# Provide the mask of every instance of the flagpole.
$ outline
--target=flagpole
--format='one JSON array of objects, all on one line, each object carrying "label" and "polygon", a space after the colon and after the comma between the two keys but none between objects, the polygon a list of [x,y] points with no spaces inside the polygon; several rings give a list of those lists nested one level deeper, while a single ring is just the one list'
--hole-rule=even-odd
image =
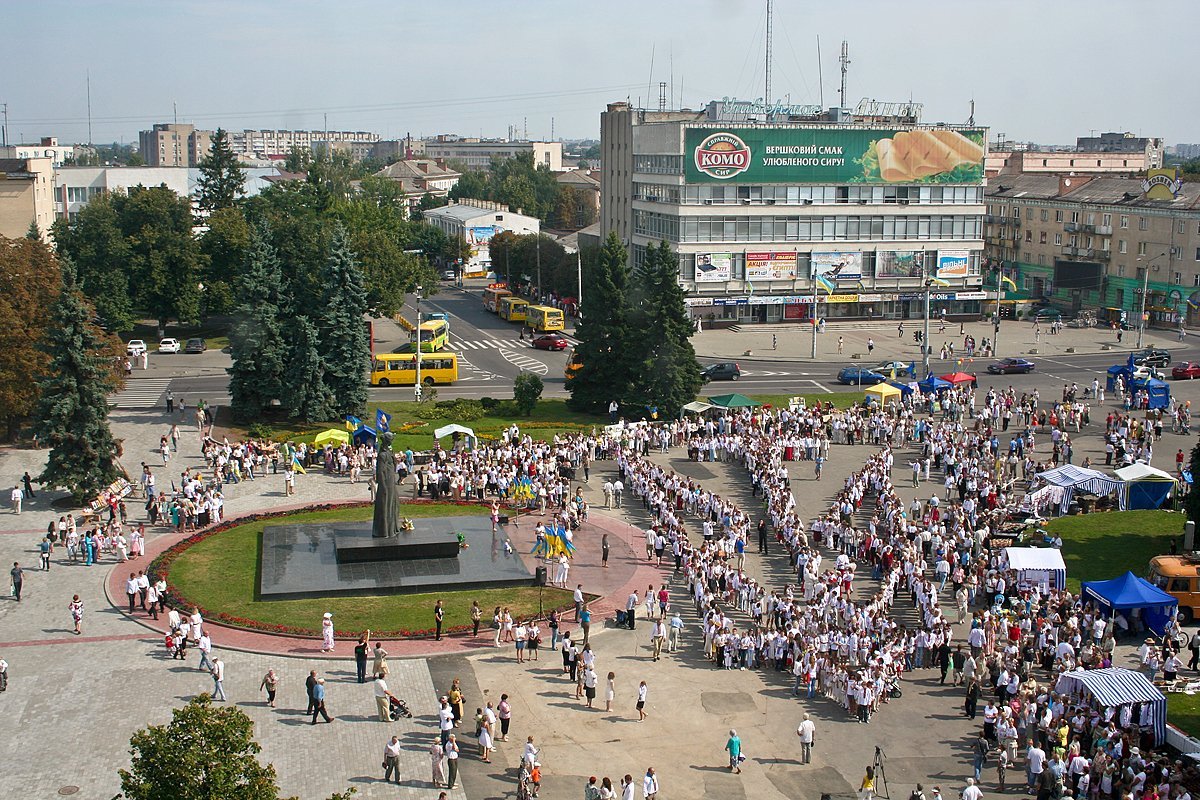
[{"label": "flagpole", "polygon": [[422,397],[421,354],[422,345],[421,338],[421,318],[420,307],[422,287],[417,285],[415,292],[416,304],[416,322],[417,326],[416,335],[416,348],[415,359],[416,373],[414,389],[414,398],[416,402],[420,402]]},{"label": "flagpole", "polygon": [[811,351],[810,358],[815,360],[817,356],[817,319],[816,315],[817,309],[817,283],[816,266],[813,265],[810,279],[812,284],[812,298],[811,313],[812,332]]}]

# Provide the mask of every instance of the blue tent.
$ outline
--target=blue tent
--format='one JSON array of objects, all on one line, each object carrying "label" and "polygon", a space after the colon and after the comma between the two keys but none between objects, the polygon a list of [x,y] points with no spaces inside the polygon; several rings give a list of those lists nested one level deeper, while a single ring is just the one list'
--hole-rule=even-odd
[{"label": "blue tent", "polygon": [[914,393],[914,389],[910,384],[901,382],[897,380],[890,380],[886,382],[900,391],[902,397],[908,397]]},{"label": "blue tent", "polygon": [[1129,572],[1121,576],[1105,581],[1091,581],[1082,583],[1082,597],[1096,601],[1105,615],[1111,615],[1119,611],[1141,609],[1143,619],[1147,627],[1161,635],[1166,622],[1174,615],[1178,604],[1177,600],[1148,581]]},{"label": "blue tent", "polygon": [[1132,385],[1135,390],[1145,391],[1149,396],[1149,409],[1165,409],[1170,407],[1170,388],[1168,384],[1160,380],[1151,378],[1146,380],[1135,380]]},{"label": "blue tent", "polygon": [[931,374],[918,383],[918,387],[922,393],[928,393],[946,390],[953,388],[953,384],[943,379]]},{"label": "blue tent", "polygon": [[1175,488],[1177,483],[1173,475],[1140,462],[1115,471],[1116,475],[1126,482],[1127,500],[1127,509],[1159,509]]},{"label": "blue tent", "polygon": [[377,434],[375,429],[365,425],[361,425],[352,433],[352,440],[356,445],[363,444],[369,444],[373,445],[377,437]]}]

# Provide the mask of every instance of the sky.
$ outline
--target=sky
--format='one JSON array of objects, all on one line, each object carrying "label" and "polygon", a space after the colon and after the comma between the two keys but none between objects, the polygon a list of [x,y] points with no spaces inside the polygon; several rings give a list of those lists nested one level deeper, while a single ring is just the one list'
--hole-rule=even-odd
[{"label": "sky", "polygon": [[[43,0],[21,3],[4,0],[5,44],[0,51],[0,102],[8,105],[10,143],[54,135],[64,142],[88,142],[87,80],[91,83],[91,142],[136,142],[138,131],[175,118],[201,127],[323,129],[340,130],[370,130],[389,138],[454,133],[466,136],[506,136],[510,125],[534,138],[598,138],[600,113],[608,102],[627,100],[657,108],[660,80],[668,83],[669,106],[699,108],[712,98],[764,96],[766,0],[425,0],[202,0]],[[848,106],[863,98],[924,103],[924,122],[965,123],[975,100],[975,122],[1011,140],[1063,145],[1094,131],[1126,131],[1176,142],[1200,142],[1200,88],[1187,40],[1171,30],[1194,30],[1200,17],[1197,0],[1157,0],[1152,18],[1127,0],[1010,0],[998,4],[969,0],[843,0],[839,2],[774,1],[772,95],[798,103],[837,102],[840,42],[849,41]]]}]

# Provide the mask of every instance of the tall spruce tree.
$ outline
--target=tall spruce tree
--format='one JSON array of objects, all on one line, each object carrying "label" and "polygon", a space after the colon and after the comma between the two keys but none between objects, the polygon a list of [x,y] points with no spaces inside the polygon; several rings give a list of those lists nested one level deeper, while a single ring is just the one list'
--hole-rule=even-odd
[{"label": "tall spruce tree", "polygon": [[77,503],[92,499],[119,476],[118,447],[109,427],[107,395],[114,385],[115,378],[111,359],[106,353],[106,343],[91,321],[95,312],[79,290],[73,266],[64,258],[62,262],[62,290],[50,310],[50,319],[43,348],[50,360],[40,384],[41,393],[35,412],[35,429],[40,441],[50,447],[48,463],[37,480],[43,484],[68,491]]},{"label": "tall spruce tree", "polygon": [[288,360],[284,375],[285,403],[289,416],[308,422],[326,421],[335,418],[335,406],[334,397],[326,381],[327,363],[322,354],[322,348],[317,329],[307,317],[297,316],[292,319],[288,339]]},{"label": "tall spruce tree", "polygon": [[231,410],[237,419],[247,421],[259,418],[275,399],[283,400],[284,394],[284,375],[287,350],[280,322],[284,303],[280,264],[266,230],[255,230],[252,237],[244,268],[236,283],[239,304],[230,334],[230,345],[233,364],[227,371],[230,377]]},{"label": "tall spruce tree", "polygon": [[591,412],[605,411],[611,401],[625,402],[632,379],[632,370],[630,358],[626,295],[628,279],[627,252],[614,232],[610,234],[599,253],[597,263],[584,272],[582,318],[575,331],[579,342],[574,351],[573,362],[575,366],[566,380],[566,389],[571,394],[567,404],[575,410]]},{"label": "tall spruce tree", "polygon": [[634,354],[633,382],[628,399],[646,408],[647,414],[655,408],[660,417],[675,418],[682,406],[694,400],[702,385],[701,373],[690,338],[694,329],[684,299],[684,293],[679,281],[679,266],[677,256],[664,240],[659,246],[648,248],[644,264],[634,273],[631,294],[634,300],[630,316],[631,329],[642,332],[630,346]]},{"label": "tall spruce tree", "polygon": [[200,175],[198,185],[197,204],[201,209],[210,213],[220,209],[232,207],[244,193],[245,173],[231,147],[225,130],[218,128],[213,137],[210,152],[199,162]]},{"label": "tall spruce tree", "polygon": [[364,318],[367,307],[367,295],[360,266],[349,244],[346,229],[339,223],[335,227],[321,275],[323,294],[317,324],[323,354],[326,362],[324,380],[333,396],[335,411],[340,415],[349,413],[358,414],[364,410],[368,399],[368,381],[367,372],[370,359],[370,348]]}]

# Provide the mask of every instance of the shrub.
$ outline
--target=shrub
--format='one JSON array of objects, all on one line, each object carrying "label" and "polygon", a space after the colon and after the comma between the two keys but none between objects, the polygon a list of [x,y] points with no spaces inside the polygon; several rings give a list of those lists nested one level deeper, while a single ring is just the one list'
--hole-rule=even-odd
[{"label": "shrub", "polygon": [[489,397],[481,397],[479,402],[486,413],[493,413],[499,406],[501,401],[495,398]]},{"label": "shrub", "polygon": [[253,439],[270,439],[275,435],[275,431],[269,424],[262,422],[256,422],[249,425],[247,429],[247,435]]}]

